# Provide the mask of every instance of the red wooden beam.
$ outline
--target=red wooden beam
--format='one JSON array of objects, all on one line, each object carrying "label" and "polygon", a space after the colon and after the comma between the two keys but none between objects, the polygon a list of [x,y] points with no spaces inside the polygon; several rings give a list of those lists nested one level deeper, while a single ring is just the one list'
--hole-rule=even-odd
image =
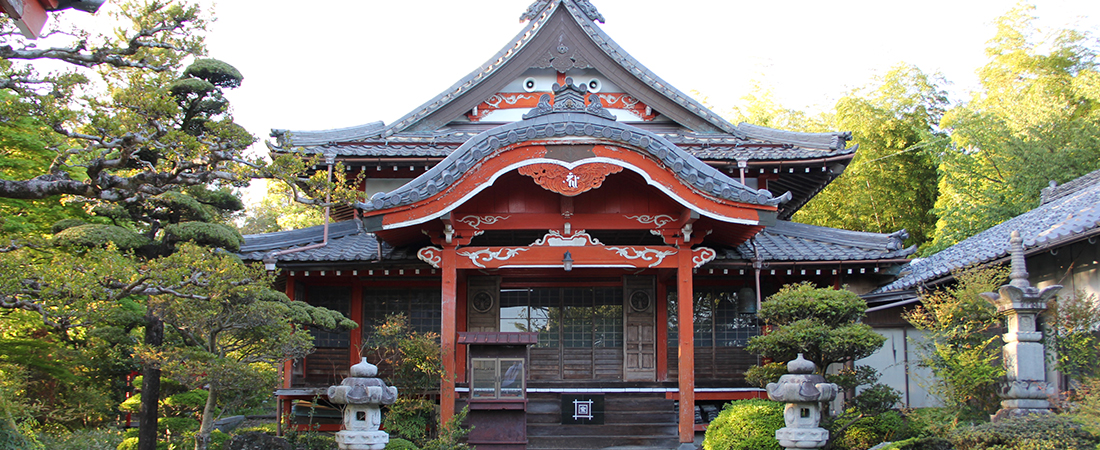
[{"label": "red wooden beam", "polygon": [[[0,0],[0,5],[5,13],[11,17],[23,35],[29,39],[37,39],[40,35],[48,16],[47,10],[39,0]],[[51,6],[56,7],[56,2]]]},{"label": "red wooden beam", "polygon": [[[573,268],[638,268],[643,269],[680,267],[676,257],[679,252],[676,248],[669,246],[610,246],[596,245],[574,246],[546,246],[498,247],[463,247],[457,250],[455,263],[458,269],[545,268],[564,268],[563,260],[566,252],[570,253]],[[701,247],[687,252],[689,269],[697,267],[713,259],[716,254],[712,249]],[[436,267],[447,268],[442,256],[446,251],[436,247],[426,247],[418,251],[418,257]]]}]

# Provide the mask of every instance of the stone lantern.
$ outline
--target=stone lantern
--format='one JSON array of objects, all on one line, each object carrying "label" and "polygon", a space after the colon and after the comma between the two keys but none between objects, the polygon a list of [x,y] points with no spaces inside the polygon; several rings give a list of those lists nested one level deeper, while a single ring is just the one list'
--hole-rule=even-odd
[{"label": "stone lantern", "polygon": [[803,354],[799,353],[797,358],[787,364],[788,374],[782,375],[777,383],[769,383],[766,388],[769,398],[774,401],[787,402],[784,412],[785,427],[776,431],[775,436],[781,446],[787,449],[820,448],[825,446],[829,437],[829,431],[819,426],[821,415],[821,403],[833,400],[836,396],[838,389],[836,384],[826,383],[824,377],[813,373],[816,368],[814,363],[803,358]]},{"label": "stone lantern", "polygon": [[350,377],[344,379],[340,386],[330,386],[327,393],[330,400],[334,403],[346,405],[343,414],[343,430],[337,433],[335,439],[341,450],[383,450],[389,441],[389,434],[379,430],[381,419],[380,406],[393,404],[397,397],[397,387],[387,387],[381,379],[374,378],[377,374],[377,367],[363,358],[361,362],[350,367]]},{"label": "stone lantern", "polygon": [[1047,308],[1047,302],[1063,287],[1057,284],[1041,290],[1029,284],[1021,237],[1017,231],[1013,231],[1010,238],[1011,270],[1009,284],[1003,286],[995,293],[980,294],[997,306],[998,312],[1006,316],[1007,331],[1004,335],[1003,360],[1006,371],[1006,378],[1001,389],[1001,409],[992,417],[995,422],[1006,418],[1031,414],[1050,414],[1049,405],[1050,384],[1046,381],[1045,350],[1041,341],[1042,334],[1037,325],[1038,316]]}]

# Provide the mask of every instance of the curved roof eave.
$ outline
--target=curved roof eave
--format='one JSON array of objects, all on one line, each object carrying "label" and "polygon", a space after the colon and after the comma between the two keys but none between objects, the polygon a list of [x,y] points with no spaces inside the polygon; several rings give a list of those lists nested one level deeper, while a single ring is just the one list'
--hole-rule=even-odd
[{"label": "curved roof eave", "polygon": [[633,126],[583,113],[554,113],[505,125],[482,133],[469,140],[458,149],[427,172],[394,191],[375,194],[368,202],[355,204],[369,217],[372,211],[390,210],[410,205],[435,196],[460,180],[465,172],[500,148],[521,142],[543,139],[594,139],[623,145],[645,152],[654,160],[670,168],[681,183],[706,195],[729,201],[768,206],[775,206],[789,199],[789,193],[776,197],[766,190],[756,190],[746,186],[704,163],[660,136]]}]

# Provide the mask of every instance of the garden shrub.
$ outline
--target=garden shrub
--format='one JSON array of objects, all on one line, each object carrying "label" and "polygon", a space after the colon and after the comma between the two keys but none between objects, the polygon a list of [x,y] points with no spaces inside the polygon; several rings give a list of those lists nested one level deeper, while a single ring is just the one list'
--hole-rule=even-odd
[{"label": "garden shrub", "polygon": [[246,427],[240,427],[233,431],[234,435],[247,433],[250,432],[256,432],[268,434],[273,436],[277,434],[277,424],[273,423],[265,423],[265,424]]},{"label": "garden shrub", "polygon": [[760,399],[735,401],[727,403],[716,419],[711,422],[706,431],[703,447],[706,450],[782,450],[775,438],[775,431],[785,426],[783,415],[784,404]]},{"label": "garden shrub", "polygon": [[62,431],[39,434],[39,440],[42,448],[53,450],[115,450],[123,439],[123,433],[117,430],[108,428],[89,428],[70,431]]},{"label": "garden shrub", "polygon": [[163,408],[162,414],[174,416],[200,411],[204,408],[209,394],[206,390],[198,389],[179,393],[168,396],[160,401],[160,407]]},{"label": "garden shrub", "polygon": [[163,433],[174,435],[181,435],[198,430],[200,423],[195,419],[183,417],[162,417],[157,420],[158,430]]},{"label": "garden shrub", "polygon": [[210,434],[208,444],[208,450],[222,450],[225,444],[231,437],[230,435],[219,430],[214,429]]},{"label": "garden shrub", "polygon": [[1079,423],[1066,416],[1058,415],[1032,415],[1024,417],[1009,419],[1004,421],[958,428],[947,436],[957,450],[1094,450],[1100,443],[1100,437],[1090,433]]},{"label": "garden shrub", "polygon": [[387,444],[384,450],[421,450],[416,445],[409,441],[404,439],[398,438],[391,438]]},{"label": "garden shrub", "polygon": [[877,415],[892,410],[902,398],[899,391],[883,384],[876,383],[867,388],[860,390],[858,394],[847,402],[847,406],[861,413],[868,415]]},{"label": "garden shrub", "polygon": [[64,229],[55,235],[54,242],[60,246],[97,247],[103,246],[109,243],[114,243],[117,248],[122,251],[134,250],[151,243],[149,239],[134,232],[118,226],[95,224],[89,224]]},{"label": "garden shrub", "polygon": [[63,219],[57,222],[52,225],[51,230],[54,235],[66,229],[88,224],[87,222],[81,219],[75,218],[70,218],[66,219]]},{"label": "garden shrub", "polygon": [[[138,439],[139,438],[135,437],[125,439],[117,446],[116,450],[138,450]],[[156,450],[170,450],[170,443],[165,441],[159,441],[156,446]]]},{"label": "garden shrub", "polygon": [[955,450],[950,441],[940,437],[916,437],[905,440],[896,442],[881,449],[882,450]]},{"label": "garden shrub", "polygon": [[[894,411],[887,411],[877,415],[861,417],[846,429],[838,433],[830,429],[833,442],[833,448],[839,450],[864,450],[884,442],[903,437],[898,433],[904,433],[906,428],[902,416]],[[841,427],[849,422],[845,420],[838,420],[831,423],[832,426]]]},{"label": "garden shrub", "polygon": [[434,402],[421,398],[411,398],[403,397],[397,399],[394,404],[389,406],[384,417],[384,427],[393,437],[400,437],[416,443],[423,444],[428,437],[428,424],[434,421]]}]

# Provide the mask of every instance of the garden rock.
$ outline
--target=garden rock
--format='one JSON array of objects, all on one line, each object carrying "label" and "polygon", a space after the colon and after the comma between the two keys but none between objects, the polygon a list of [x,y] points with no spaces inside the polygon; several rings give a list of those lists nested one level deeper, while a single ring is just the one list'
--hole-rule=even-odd
[{"label": "garden rock", "polygon": [[248,432],[235,436],[224,445],[225,450],[294,450],[290,443],[283,439],[260,432]]},{"label": "garden rock", "polygon": [[218,430],[228,434],[246,420],[246,416],[240,415],[222,418],[214,422],[214,427]]}]

